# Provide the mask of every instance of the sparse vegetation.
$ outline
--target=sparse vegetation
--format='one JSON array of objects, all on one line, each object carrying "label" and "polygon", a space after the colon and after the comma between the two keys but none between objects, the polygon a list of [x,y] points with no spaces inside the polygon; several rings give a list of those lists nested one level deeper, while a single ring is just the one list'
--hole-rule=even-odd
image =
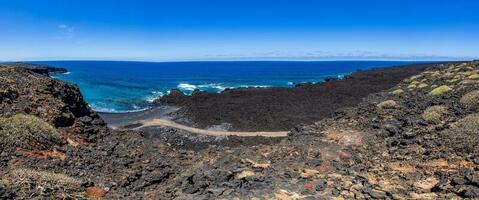
[{"label": "sparse vegetation", "polygon": [[51,196],[60,197],[81,198],[83,195],[81,189],[82,181],[61,173],[56,173],[45,171],[41,171],[23,168],[19,168],[12,171],[3,177],[0,181],[5,185],[11,187],[15,187],[19,189],[18,193],[31,197],[36,196]]},{"label": "sparse vegetation", "polygon": [[429,94],[429,95],[434,96],[440,95],[444,93],[448,92],[452,90],[452,88],[450,88],[450,87],[446,85],[441,85],[443,86],[440,86],[432,90]]},{"label": "sparse vegetation", "polygon": [[[475,85],[458,85],[447,82],[460,73],[445,79],[445,63],[440,71],[443,75],[434,79],[426,72],[428,80],[420,78],[411,92],[407,87],[410,82],[403,81],[398,85],[385,87],[386,91],[364,96],[361,103],[309,125],[301,125],[291,130],[287,139],[237,136],[225,137],[207,136],[191,133],[171,127],[151,127],[140,130],[111,130],[102,134],[106,124],[93,127],[88,121],[96,122],[96,118],[91,115],[84,117],[72,116],[77,123],[57,130],[45,121],[30,115],[10,115],[22,110],[30,99],[39,100],[40,104],[27,104],[29,108],[44,108],[30,111],[49,119],[54,119],[69,113],[52,108],[51,104],[62,104],[58,96],[23,98],[30,93],[22,92],[15,101],[4,104],[5,111],[0,118],[0,199],[215,199],[252,198],[265,199],[320,199],[324,196],[341,199],[479,199],[479,188],[476,183],[478,171],[479,143],[479,110],[463,109],[479,105],[479,88],[472,89]],[[226,110],[228,114],[239,114],[229,106],[216,110],[231,101],[218,101],[214,95],[213,104],[197,105],[191,107],[216,108],[198,116],[210,117]],[[253,120],[263,127],[270,122],[269,118],[281,118],[281,114],[273,110],[264,113],[256,100],[241,107],[253,106],[254,110],[262,115],[268,114],[266,120]],[[1,151],[5,143],[11,147],[23,145],[30,147],[54,148],[38,150]],[[454,91],[438,96],[426,95],[440,85],[447,85]],[[332,81],[326,85],[338,84],[348,86],[347,90],[355,93],[354,84]],[[62,140],[60,133],[65,133],[64,140],[70,144],[57,149],[53,146]],[[331,110],[336,107],[322,100],[313,102],[314,106],[325,105]],[[11,141],[20,141],[19,136],[28,138],[34,141],[15,144]],[[283,103],[276,98],[271,100],[260,100],[274,105]],[[278,107],[288,109],[291,101],[313,101],[305,98],[289,100],[287,106]],[[199,99],[192,100],[187,104],[204,101],[208,98],[206,94]],[[478,82],[460,74],[461,81]],[[329,89],[324,92],[313,91],[313,94],[326,94],[330,98]],[[298,108],[294,108],[289,114],[293,113],[302,116]],[[45,89],[35,89],[31,93],[45,93]],[[241,112],[243,118],[253,117],[247,112]],[[27,131],[11,131],[10,127],[20,128]],[[270,97],[283,93],[264,93]],[[209,119],[204,123],[211,127],[211,121],[221,124]],[[242,97],[231,95],[234,101]],[[301,117],[297,122],[307,122]],[[67,94],[67,98],[78,97]],[[125,128],[136,128],[137,124]],[[421,84],[428,84],[421,90]]]},{"label": "sparse vegetation", "polygon": [[39,118],[35,116],[22,114],[17,114],[10,117],[0,118],[0,145],[6,149],[10,148],[14,148],[35,149],[35,148],[46,149],[51,148],[53,145],[61,143],[61,136],[56,128]]},{"label": "sparse vegetation", "polygon": [[387,100],[382,102],[378,104],[377,103],[377,108],[382,109],[390,109],[395,108],[399,105],[393,100]]},{"label": "sparse vegetation", "polygon": [[472,109],[476,109],[479,108],[479,90],[475,90],[463,96],[460,100],[461,105],[465,107],[466,108]]},{"label": "sparse vegetation", "polygon": [[422,117],[426,122],[433,124],[439,124],[441,121],[444,115],[447,114],[447,108],[444,106],[433,106],[429,107],[423,112]]}]

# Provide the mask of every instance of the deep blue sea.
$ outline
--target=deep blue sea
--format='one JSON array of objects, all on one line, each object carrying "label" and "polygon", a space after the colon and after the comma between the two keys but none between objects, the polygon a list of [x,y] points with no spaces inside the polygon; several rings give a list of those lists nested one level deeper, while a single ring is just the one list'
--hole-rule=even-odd
[{"label": "deep blue sea", "polygon": [[188,94],[197,89],[212,92],[220,92],[226,88],[249,87],[292,87],[295,83],[323,81],[327,77],[340,77],[360,69],[364,70],[376,67],[382,67],[407,64],[412,62],[380,61],[332,61],[310,62],[272,62],[268,61],[254,62],[136,62],[91,61],[46,61],[44,62],[32,62],[68,68],[69,73],[55,76],[53,77],[78,85],[88,103],[94,110],[104,112],[127,112],[136,111],[148,108],[153,100],[165,94],[172,88],[177,88]]}]

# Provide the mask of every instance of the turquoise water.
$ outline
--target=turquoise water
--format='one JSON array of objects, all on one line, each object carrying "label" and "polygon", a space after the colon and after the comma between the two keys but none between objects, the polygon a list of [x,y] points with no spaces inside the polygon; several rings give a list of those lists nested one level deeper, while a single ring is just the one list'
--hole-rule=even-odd
[{"label": "turquoise water", "polygon": [[88,103],[94,110],[104,112],[127,112],[136,111],[148,108],[153,100],[165,94],[172,88],[177,88],[189,95],[193,90],[197,89],[210,92],[220,92],[226,88],[249,87],[292,87],[295,83],[323,81],[327,77],[339,77],[361,69],[365,70],[375,67],[382,67],[407,64],[411,62],[379,61],[333,61],[311,62],[202,62],[125,62],[100,61],[53,61],[49,62],[33,62],[68,68],[69,73],[53,76],[78,85]]}]

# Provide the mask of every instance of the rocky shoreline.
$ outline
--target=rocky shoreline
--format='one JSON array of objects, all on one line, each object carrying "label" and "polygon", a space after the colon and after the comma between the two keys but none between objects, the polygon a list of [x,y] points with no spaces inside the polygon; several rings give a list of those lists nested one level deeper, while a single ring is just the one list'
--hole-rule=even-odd
[{"label": "rocky shoreline", "polygon": [[28,69],[31,71],[41,74],[46,75],[59,74],[63,74],[68,73],[68,70],[66,68],[60,67],[56,67],[48,65],[36,64],[20,62],[14,62],[16,63],[12,63],[6,64],[6,65],[14,67],[19,67]]},{"label": "rocky shoreline", "polygon": [[382,68],[356,72],[346,76],[342,79],[330,78],[321,83],[311,83],[299,84],[292,88],[247,88],[229,89],[219,93],[209,93],[196,90],[191,96],[183,94],[180,90],[173,90],[168,94],[156,100],[155,105],[172,105],[182,108],[173,114],[176,121],[201,128],[208,128],[214,126],[228,126],[229,130],[248,131],[276,131],[289,130],[300,124],[310,124],[316,121],[333,116],[338,109],[355,106],[367,95],[389,89],[408,77],[419,73],[434,65],[428,64],[414,64],[410,65]]},{"label": "rocky shoreline", "polygon": [[[152,127],[153,131],[115,130],[109,129],[102,119],[86,105],[77,87],[29,70],[16,67],[0,66],[0,199],[79,199],[94,198],[119,199],[362,199],[479,199],[479,62],[456,63],[428,65],[416,73],[400,80],[391,87],[366,96],[353,106],[341,109],[307,125],[295,125],[287,137],[274,141],[243,145],[227,145],[229,138],[196,136],[189,133],[162,127]],[[202,145],[197,148],[185,148],[178,144],[183,141],[187,146]],[[173,134],[181,134],[185,139],[169,138]],[[157,131],[157,138],[150,134]]]}]

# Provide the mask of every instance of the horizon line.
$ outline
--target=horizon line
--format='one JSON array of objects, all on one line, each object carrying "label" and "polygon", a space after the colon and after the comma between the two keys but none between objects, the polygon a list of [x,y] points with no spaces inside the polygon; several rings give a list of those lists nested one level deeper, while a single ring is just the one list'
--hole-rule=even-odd
[{"label": "horizon line", "polygon": [[326,61],[324,62],[333,61],[385,61],[408,62],[442,62],[459,61],[457,62],[466,61],[474,61],[479,59],[479,58],[466,57],[462,58],[458,57],[438,57],[437,59],[429,58],[415,58],[417,59],[409,58],[357,58],[319,59],[289,59],[285,58],[267,59],[263,59],[259,58],[255,59],[167,59],[163,60],[147,59],[36,59],[14,60],[0,60],[0,63],[25,62],[73,62],[77,61],[106,62],[147,62],[158,63],[181,62],[317,62]]}]

